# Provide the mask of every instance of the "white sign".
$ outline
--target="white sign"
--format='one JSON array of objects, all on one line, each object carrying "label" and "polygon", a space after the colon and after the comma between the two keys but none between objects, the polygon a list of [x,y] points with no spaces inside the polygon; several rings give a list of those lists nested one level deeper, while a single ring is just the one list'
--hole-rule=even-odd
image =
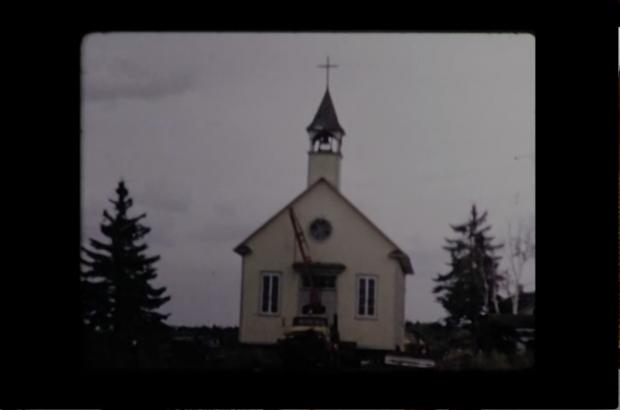
[{"label": "white sign", "polygon": [[399,356],[395,356],[387,355],[385,358],[385,364],[409,367],[427,368],[431,368],[435,366],[435,361],[428,359],[419,359],[407,357]]}]

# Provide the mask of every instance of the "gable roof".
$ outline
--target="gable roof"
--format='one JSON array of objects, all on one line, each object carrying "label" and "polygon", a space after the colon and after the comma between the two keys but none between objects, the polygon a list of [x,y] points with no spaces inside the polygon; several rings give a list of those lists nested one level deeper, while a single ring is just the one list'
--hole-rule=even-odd
[{"label": "gable roof", "polygon": [[414,272],[408,255],[403,251],[365,215],[336,188],[324,178],[320,178],[292,200],[284,207],[264,223],[237,246],[234,249],[235,252],[241,255],[247,254],[248,250],[246,243],[254,237],[267,226],[277,217],[284,212],[294,203],[314,188],[320,184],[324,184],[338,196],[366,221],[372,228],[392,245],[396,249],[388,255],[398,261],[404,274],[414,274]]}]

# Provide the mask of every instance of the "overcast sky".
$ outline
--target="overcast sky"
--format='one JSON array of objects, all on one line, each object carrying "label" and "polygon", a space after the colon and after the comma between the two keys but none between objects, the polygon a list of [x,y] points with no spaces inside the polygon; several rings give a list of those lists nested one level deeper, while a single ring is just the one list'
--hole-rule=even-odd
[{"label": "overcast sky", "polygon": [[[153,252],[161,255],[157,285],[166,285],[172,298],[165,308],[171,324],[198,325],[237,325],[239,317],[241,258],[231,249],[306,188],[308,138],[305,128],[311,122],[325,91],[325,70],[317,68],[327,57],[339,67],[330,71],[330,90],[340,122],[345,131],[340,191],[410,255],[416,274],[407,278],[406,315],[408,320],[433,321],[446,316],[431,291],[437,273],[447,273],[448,254],[442,248],[445,238],[454,236],[448,225],[464,222],[474,201],[481,210],[488,210],[493,236],[505,240],[507,222],[534,219],[535,39],[529,34],[376,34],[114,33],[89,35],[82,45],[82,200],[83,238],[102,238],[98,226],[120,179],[124,178],[134,201],[134,215],[147,211],[144,223],[153,229],[147,240]],[[530,264],[523,279],[528,290],[534,287],[534,264]]]}]

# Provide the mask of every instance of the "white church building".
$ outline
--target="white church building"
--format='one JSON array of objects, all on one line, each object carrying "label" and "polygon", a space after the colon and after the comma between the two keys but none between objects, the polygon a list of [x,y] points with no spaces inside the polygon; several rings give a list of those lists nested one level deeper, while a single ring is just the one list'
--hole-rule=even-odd
[{"label": "white church building", "polygon": [[414,274],[408,255],[401,249],[340,192],[341,150],[344,130],[339,123],[328,87],[313,121],[307,128],[310,141],[307,188],[246,238],[234,250],[242,259],[241,303],[239,335],[241,344],[274,345],[291,326],[293,318],[302,315],[301,307],[309,302],[309,284],[304,272],[304,265],[288,212],[289,207],[293,208],[304,231],[312,261],[311,270],[330,324],[337,313],[341,341],[355,342],[358,348],[387,350],[402,349],[405,341],[405,275]]}]

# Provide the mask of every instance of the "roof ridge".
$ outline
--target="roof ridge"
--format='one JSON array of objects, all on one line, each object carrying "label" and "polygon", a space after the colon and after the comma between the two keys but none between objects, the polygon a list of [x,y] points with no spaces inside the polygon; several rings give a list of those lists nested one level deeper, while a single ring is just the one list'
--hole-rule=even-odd
[{"label": "roof ridge", "polygon": [[256,229],[247,237],[234,248],[235,252],[243,246],[259,232],[273,221],[278,216],[312,189],[321,183],[324,183],[334,192],[347,204],[356,212],[373,228],[393,246],[395,247],[395,251],[391,252],[391,256],[406,260],[406,264],[403,270],[410,270],[405,273],[414,273],[408,254],[401,249],[395,242],[376,225],[358,208],[343,194],[332,184],[326,178],[319,178],[317,181],[303,191],[265,222]]}]

